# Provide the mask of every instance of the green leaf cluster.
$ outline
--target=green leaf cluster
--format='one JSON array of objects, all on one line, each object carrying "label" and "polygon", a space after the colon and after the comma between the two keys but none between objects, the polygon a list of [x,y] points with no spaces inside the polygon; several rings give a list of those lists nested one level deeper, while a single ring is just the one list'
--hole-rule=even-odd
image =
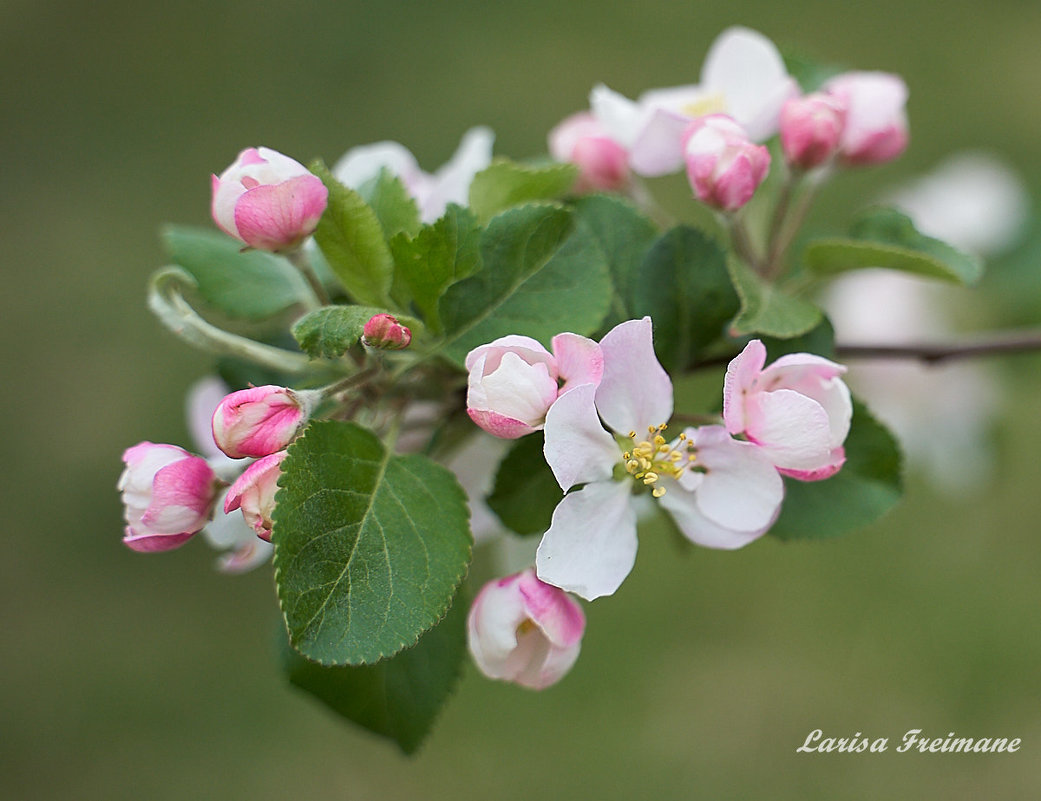
[{"label": "green leaf cluster", "polygon": [[[804,349],[827,355],[833,348],[832,330],[819,309],[731,256],[712,236],[681,224],[664,231],[626,200],[608,196],[569,197],[576,170],[568,165],[525,165],[499,159],[474,178],[467,207],[450,204],[439,219],[425,224],[401,180],[385,170],[356,190],[342,185],[320,161],[311,167],[329,189],[329,204],[314,234],[318,250],[311,286],[288,258],[242,249],[228,236],[175,227],[163,233],[170,259],[189,275],[183,280],[214,309],[230,317],[256,321],[296,309],[299,315],[291,328],[303,369],[337,373],[353,391],[355,362],[367,364],[362,379],[377,373],[358,345],[364,325],[375,313],[391,313],[413,330],[412,347],[373,360],[389,368],[387,382],[437,375],[437,392],[462,393],[464,359],[472,349],[509,334],[531,337],[548,346],[555,335],[566,331],[597,338],[621,321],[648,316],[654,320],[656,354],[674,375],[733,350],[735,338],[759,335],[774,353]],[[466,495],[453,474],[423,454],[404,455],[355,422],[319,421],[290,446],[281,467],[273,531],[276,583],[289,643],[283,662],[290,681],[347,718],[413,752],[458,679],[465,650],[465,589],[472,544]],[[788,496],[773,533],[781,539],[834,536],[876,518],[895,503],[900,491],[899,456],[891,436],[858,405],[842,472],[814,485],[787,480]],[[863,217],[847,239],[817,241],[807,253],[807,267],[819,276],[874,263],[953,280],[974,280],[972,260],[915,231],[906,219],[888,210]],[[488,504],[507,528],[522,536],[544,533],[562,494],[544,458],[542,435],[538,434],[513,442],[498,468]],[[332,299],[317,309],[316,295]]]}]

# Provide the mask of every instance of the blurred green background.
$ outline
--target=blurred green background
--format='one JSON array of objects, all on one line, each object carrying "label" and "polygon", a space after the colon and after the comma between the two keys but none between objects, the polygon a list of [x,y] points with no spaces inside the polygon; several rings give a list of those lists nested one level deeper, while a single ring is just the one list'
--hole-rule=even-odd
[{"label": "blurred green background", "polygon": [[[162,330],[144,308],[145,279],[162,260],[156,229],[166,221],[208,225],[209,179],[248,145],[267,145],[305,161],[319,155],[331,162],[353,145],[391,137],[407,144],[429,170],[448,158],[464,128],[487,123],[498,132],[496,152],[521,157],[543,152],[545,132],[602,81],[627,94],[695,80],[708,43],[728,24],[743,23],[820,62],[902,73],[911,87],[912,148],[899,165],[853,174],[830,191],[816,222],[839,218],[879,189],[959,148],[985,146],[1004,154],[1035,188],[1041,188],[1041,5],[1019,1],[917,0],[685,3],[639,0],[506,3],[182,0],[154,4],[0,1],[3,291],[0,300],[7,402],[3,416],[5,524],[0,590],[5,619],[0,672],[0,796],[15,799],[343,798],[840,799],[910,798],[1023,799],[1041,790],[1041,581],[1038,360],[1006,358],[1007,412],[996,432],[999,466],[991,482],[952,500],[912,477],[906,503],[872,528],[838,541],[784,545],[769,538],[737,553],[679,552],[659,531],[644,532],[636,570],[617,595],[592,605],[583,656],[564,683],[539,695],[483,680],[471,668],[417,759],[346,725],[282,682],[274,659],[277,611],[269,569],[238,578],[217,575],[201,541],[166,555],[141,556],[124,548],[117,480],[122,449],[142,439],[186,444],[182,393],[210,364]],[[797,754],[795,750],[815,727],[835,736],[899,737],[907,730],[1023,738],[1017,755]]]}]

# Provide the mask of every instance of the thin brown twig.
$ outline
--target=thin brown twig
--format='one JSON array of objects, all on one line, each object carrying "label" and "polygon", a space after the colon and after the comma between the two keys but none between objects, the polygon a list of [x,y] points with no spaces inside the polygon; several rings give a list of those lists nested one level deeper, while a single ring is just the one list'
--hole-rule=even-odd
[{"label": "thin brown twig", "polygon": [[[1041,328],[984,334],[977,339],[946,343],[865,344],[859,343],[835,343],[835,357],[843,360],[856,359],[878,359],[915,360],[930,364],[963,359],[1041,351]],[[706,368],[727,365],[736,353],[718,356],[696,362],[689,366],[690,371]]]},{"label": "thin brown twig", "polygon": [[915,359],[930,364],[952,360],[1037,351],[1041,350],[1041,329],[1005,332],[984,335],[977,339],[951,343],[917,343],[897,345],[850,344],[836,344],[836,356],[847,359],[885,358],[890,359]]}]

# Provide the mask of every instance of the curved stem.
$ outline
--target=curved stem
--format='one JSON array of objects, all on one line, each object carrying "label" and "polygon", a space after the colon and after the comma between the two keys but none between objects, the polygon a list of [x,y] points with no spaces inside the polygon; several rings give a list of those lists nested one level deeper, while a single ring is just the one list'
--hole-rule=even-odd
[{"label": "curved stem", "polygon": [[147,302],[150,309],[165,327],[185,342],[195,347],[212,353],[237,357],[274,370],[293,373],[303,373],[312,370],[314,366],[306,355],[271,346],[228,332],[207,322],[186,302],[180,288],[196,286],[195,278],[181,268],[169,267],[157,272],[150,281]]}]

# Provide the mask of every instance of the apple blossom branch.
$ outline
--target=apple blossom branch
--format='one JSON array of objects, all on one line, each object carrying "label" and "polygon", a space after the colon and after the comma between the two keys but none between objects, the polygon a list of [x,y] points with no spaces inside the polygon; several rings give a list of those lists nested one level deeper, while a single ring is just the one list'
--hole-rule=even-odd
[{"label": "apple blossom branch", "polygon": [[874,358],[919,360],[930,365],[952,360],[1037,351],[1041,351],[1041,329],[1027,329],[983,335],[977,339],[951,343],[912,343],[899,345],[865,344],[836,344],[836,354],[843,359],[869,359]]},{"label": "apple blossom branch", "polygon": [[[917,360],[929,364],[937,364],[947,361],[1041,351],[1041,328],[1037,328],[981,335],[978,339],[947,343],[911,343],[901,344],[835,343],[835,356],[843,360],[856,359],[884,359]],[[690,371],[726,365],[735,355],[731,353],[693,362],[689,367]]]}]

